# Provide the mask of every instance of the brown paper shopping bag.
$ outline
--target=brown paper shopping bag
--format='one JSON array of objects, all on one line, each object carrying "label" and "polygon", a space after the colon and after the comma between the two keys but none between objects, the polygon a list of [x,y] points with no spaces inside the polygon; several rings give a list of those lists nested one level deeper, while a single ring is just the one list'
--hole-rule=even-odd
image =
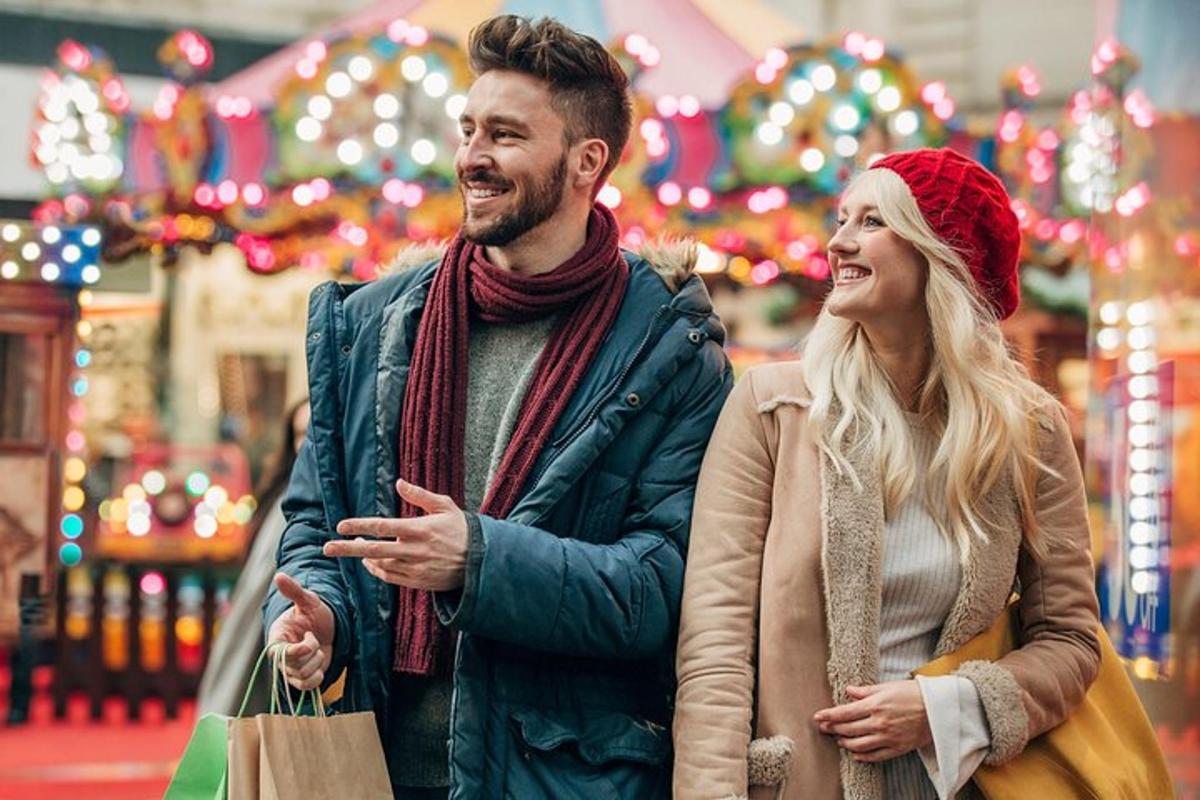
[{"label": "brown paper shopping bag", "polygon": [[[304,716],[300,714],[282,677],[283,649],[272,648],[272,685],[270,713],[230,720],[228,800],[392,800],[392,791],[373,714],[369,712],[326,715],[321,694],[315,690],[301,694],[300,709],[308,699],[315,716]],[[286,699],[286,710],[281,702],[281,693]]]}]

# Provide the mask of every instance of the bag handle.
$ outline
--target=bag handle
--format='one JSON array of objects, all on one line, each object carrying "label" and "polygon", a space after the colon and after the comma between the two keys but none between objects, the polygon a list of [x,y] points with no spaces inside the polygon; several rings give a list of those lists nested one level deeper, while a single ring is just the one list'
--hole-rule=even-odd
[{"label": "bag handle", "polygon": [[258,657],[244,693],[242,702],[236,716],[240,718],[244,715],[252,691],[264,662],[270,653],[272,661],[271,676],[271,694],[269,713],[275,714],[283,712],[279,696],[279,684],[283,682],[288,708],[292,717],[299,716],[306,696],[309,696],[316,716],[322,718],[327,716],[323,698],[319,688],[300,691],[299,708],[294,704],[284,669],[284,649],[288,643],[283,641],[275,641],[267,644]]}]

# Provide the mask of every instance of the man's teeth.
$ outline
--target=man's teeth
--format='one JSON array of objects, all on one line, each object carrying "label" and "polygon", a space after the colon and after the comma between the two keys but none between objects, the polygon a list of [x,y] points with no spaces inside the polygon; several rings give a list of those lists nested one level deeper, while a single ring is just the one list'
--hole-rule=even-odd
[{"label": "man's teeth", "polygon": [[507,190],[501,189],[470,188],[468,191],[471,197],[480,199],[494,197],[504,193]]},{"label": "man's teeth", "polygon": [[838,276],[839,280],[845,281],[863,278],[869,275],[869,271],[854,267],[844,267],[839,269]]}]

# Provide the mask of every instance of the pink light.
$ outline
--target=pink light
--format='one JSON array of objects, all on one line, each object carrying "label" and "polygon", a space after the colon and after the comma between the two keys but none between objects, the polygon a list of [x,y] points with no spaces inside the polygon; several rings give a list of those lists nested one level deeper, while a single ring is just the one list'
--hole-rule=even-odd
[{"label": "pink light", "polygon": [[764,260],[753,267],[751,271],[751,279],[757,285],[765,285],[778,278],[780,271],[779,265],[775,262],[771,260]]},{"label": "pink light", "polygon": [[1123,257],[1118,247],[1109,247],[1105,253],[1104,259],[1105,263],[1109,270],[1115,273],[1120,273],[1123,269]]},{"label": "pink light", "polygon": [[755,66],[755,77],[758,82],[765,85],[772,83],[776,79],[777,71],[768,64],[763,62]]},{"label": "pink light", "polygon": [[1086,231],[1086,224],[1079,220],[1072,220],[1063,224],[1059,230],[1059,237],[1065,244],[1073,244],[1081,240]]},{"label": "pink light", "polygon": [[394,204],[401,204],[404,198],[405,183],[397,178],[392,178],[385,182],[381,189],[381,193],[385,199]]},{"label": "pink light", "polygon": [[765,195],[772,208],[777,209],[783,208],[787,202],[787,194],[786,190],[779,186],[773,186],[766,190]]},{"label": "pink light", "polygon": [[221,182],[217,188],[217,197],[220,202],[225,205],[229,205],[237,201],[239,193],[237,184],[231,180],[226,180]]},{"label": "pink light", "polygon": [[659,158],[665,155],[669,149],[669,145],[666,139],[657,139],[648,142],[646,146],[647,154],[653,158]]},{"label": "pink light", "polygon": [[688,192],[688,201],[691,206],[699,211],[708,208],[712,202],[712,196],[711,191],[704,187],[692,187]]},{"label": "pink light", "polygon": [[394,42],[399,43],[405,40],[409,27],[408,22],[402,18],[398,18],[389,23],[387,30],[388,38]]},{"label": "pink light", "polygon": [[234,102],[234,108],[233,106],[234,115],[240,118],[249,118],[254,113],[254,107],[252,101],[247,97],[242,96],[237,98]]},{"label": "pink light", "polygon": [[950,98],[946,97],[936,102],[933,107],[933,112],[939,119],[948,120],[954,115],[955,107],[954,103]]},{"label": "pink light", "polygon": [[787,54],[783,49],[777,48],[771,48],[766,53],[763,61],[773,69],[777,71],[782,69],[788,64],[788,58]]},{"label": "pink light", "polygon": [[423,202],[424,196],[424,190],[419,184],[408,184],[405,188],[402,202],[405,207],[414,208],[418,206]]},{"label": "pink light", "polygon": [[1042,240],[1048,240],[1054,237],[1056,232],[1054,220],[1049,219],[1042,219],[1035,225],[1035,235]]},{"label": "pink light", "polygon": [[806,266],[806,274],[811,278],[815,280],[823,281],[828,279],[830,275],[830,266],[827,260],[821,255],[813,255],[809,260]]},{"label": "pink light", "polygon": [[653,67],[659,64],[661,60],[661,53],[657,47],[651,45],[646,50],[638,59],[645,67]]},{"label": "pink light", "polygon": [[247,183],[242,190],[242,196],[247,206],[256,207],[261,205],[265,202],[267,195],[265,188],[261,185],[257,183]]},{"label": "pink light", "polygon": [[661,121],[653,118],[647,118],[640,123],[639,130],[641,136],[647,141],[657,139],[663,136],[665,129]]},{"label": "pink light", "polygon": [[870,39],[864,43],[862,50],[862,57],[867,62],[875,62],[882,58],[885,53],[885,45],[880,39]]},{"label": "pink light", "polygon": [[327,57],[327,46],[322,40],[315,40],[308,43],[305,49],[306,56],[313,61],[318,63]]},{"label": "pink light", "polygon": [[197,204],[203,207],[208,207],[215,204],[217,196],[216,190],[209,183],[201,183],[194,189],[194,199]]},{"label": "pink light", "polygon": [[658,187],[657,195],[660,203],[667,206],[673,206],[679,203],[683,196],[682,190],[677,183],[667,181]]},{"label": "pink light", "polygon": [[61,43],[58,49],[58,55],[63,64],[73,71],[81,72],[88,68],[92,62],[91,52],[84,46],[75,40],[67,39]]},{"label": "pink light", "polygon": [[149,595],[158,595],[163,593],[166,588],[166,582],[162,574],[155,572],[146,572],[141,578],[139,582],[140,591],[144,594]]},{"label": "pink light", "polygon": [[626,245],[630,248],[637,248],[644,244],[646,240],[646,231],[641,227],[635,225],[626,231],[624,237]]},{"label": "pink light", "polygon": [[700,113],[701,107],[697,98],[691,95],[683,95],[679,101],[679,111],[682,116],[686,118],[694,118]]},{"label": "pink light", "polygon": [[418,26],[414,26],[409,29],[406,38],[408,43],[413,46],[424,46],[429,40],[429,33],[424,27]]},{"label": "pink light", "polygon": [[310,184],[312,189],[313,198],[317,201],[324,201],[331,195],[331,183],[325,178],[319,177],[312,180]]},{"label": "pink light", "polygon": [[1044,150],[1051,151],[1058,147],[1060,140],[1056,132],[1050,129],[1046,129],[1039,134],[1037,140],[1037,146]]},{"label": "pink light", "polygon": [[805,242],[798,240],[792,240],[786,247],[787,255],[794,260],[798,261],[802,261],[809,256],[812,252]]},{"label": "pink light", "polygon": [[307,58],[303,58],[298,61],[295,67],[295,71],[299,77],[306,80],[310,80],[316,76],[318,69],[317,63],[312,60]]},{"label": "pink light", "polygon": [[81,425],[86,420],[86,407],[81,403],[75,402],[70,404],[68,411],[68,417],[71,422],[77,425]]},{"label": "pink light", "polygon": [[73,452],[78,452],[83,450],[86,445],[86,440],[82,432],[76,430],[69,432],[65,438],[65,442],[68,449]]},{"label": "pink light", "polygon": [[650,43],[644,35],[634,33],[627,36],[624,41],[624,48],[630,55],[639,56],[644,53]]},{"label": "pink light", "polygon": [[843,43],[843,48],[848,54],[859,56],[866,41],[866,37],[863,33],[856,31],[852,31],[846,34]]},{"label": "pink light", "polygon": [[921,91],[921,98],[928,104],[933,105],[946,96],[946,88],[944,83],[940,81],[933,81],[926,84]]},{"label": "pink light", "polygon": [[223,118],[228,118],[234,116],[234,99],[227,95],[222,95],[217,99],[216,108],[218,115]]},{"label": "pink light", "polygon": [[661,95],[656,101],[655,106],[659,115],[665,118],[673,117],[679,110],[680,105],[678,100],[674,95]]},{"label": "pink light", "polygon": [[318,270],[324,268],[325,264],[325,257],[321,253],[315,252],[307,252],[300,256],[300,267],[309,270]]},{"label": "pink light", "polygon": [[1015,199],[1010,204],[1013,211],[1017,217],[1020,229],[1026,229],[1032,223],[1029,207],[1023,200]]},{"label": "pink light", "polygon": [[771,202],[764,192],[757,191],[750,194],[747,203],[748,209],[753,213],[760,214],[765,213],[771,210]]}]

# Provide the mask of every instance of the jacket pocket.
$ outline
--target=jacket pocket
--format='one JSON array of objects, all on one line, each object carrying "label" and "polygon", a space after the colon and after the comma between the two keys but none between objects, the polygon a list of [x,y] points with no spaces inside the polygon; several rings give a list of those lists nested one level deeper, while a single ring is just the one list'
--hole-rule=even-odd
[{"label": "jacket pocket", "polygon": [[510,762],[506,796],[525,798],[648,798],[669,797],[669,774],[670,736],[667,727],[625,714],[599,711],[580,714],[526,708],[513,710],[510,714],[517,752]]}]

